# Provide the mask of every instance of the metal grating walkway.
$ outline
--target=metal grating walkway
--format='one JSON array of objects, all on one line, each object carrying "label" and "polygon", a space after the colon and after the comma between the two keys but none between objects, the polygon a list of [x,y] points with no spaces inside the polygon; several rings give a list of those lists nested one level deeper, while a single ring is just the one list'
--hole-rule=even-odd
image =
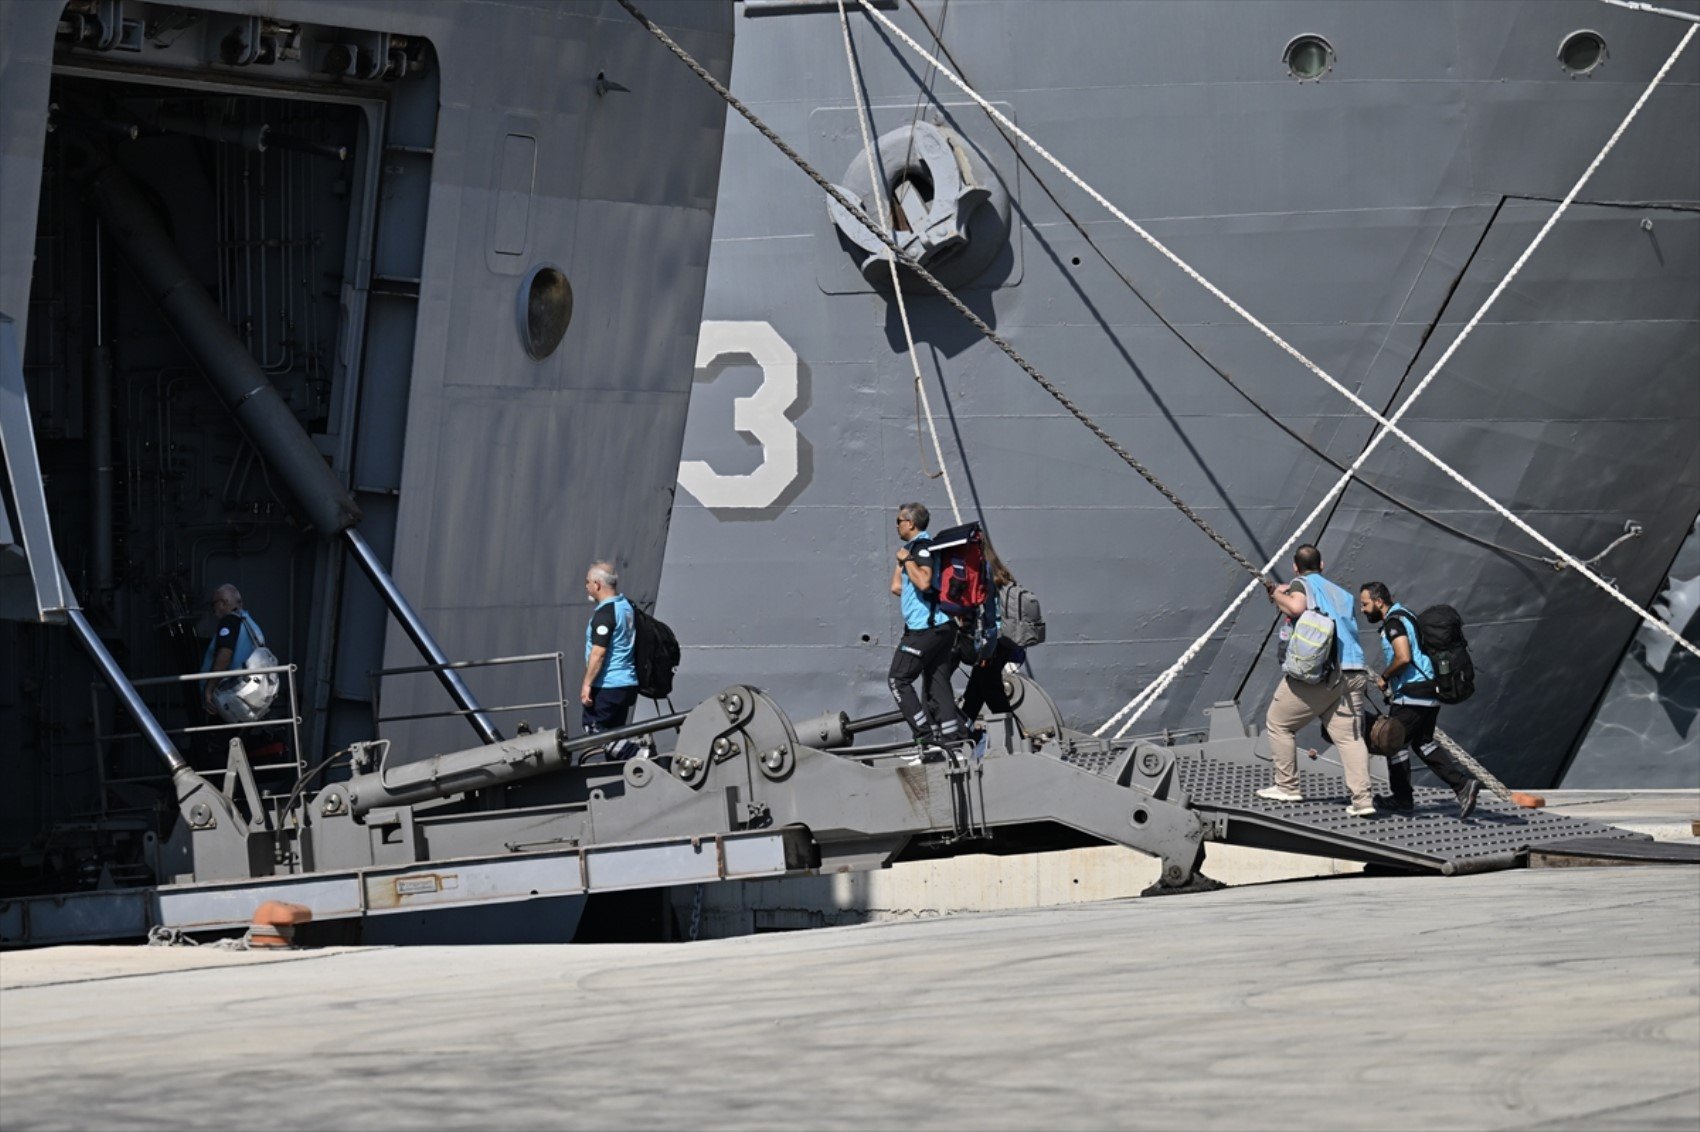
[{"label": "metal grating walkway", "polygon": [[1228,761],[1188,752],[1177,757],[1179,776],[1194,809],[1205,816],[1226,819],[1215,840],[1248,846],[1431,869],[1450,874],[1516,867],[1525,863],[1529,847],[1581,838],[1644,841],[1645,836],[1601,823],[1514,807],[1483,791],[1474,814],[1469,819],[1458,819],[1456,800],[1450,791],[1418,788],[1414,813],[1354,819],[1345,811],[1350,800],[1341,777],[1322,769],[1307,770],[1301,757],[1302,803],[1280,803],[1257,798],[1256,790],[1271,783],[1270,764]]}]

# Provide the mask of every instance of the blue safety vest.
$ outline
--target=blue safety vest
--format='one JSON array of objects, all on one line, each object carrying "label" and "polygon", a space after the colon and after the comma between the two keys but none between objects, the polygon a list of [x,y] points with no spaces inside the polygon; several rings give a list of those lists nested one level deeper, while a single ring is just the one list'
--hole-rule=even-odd
[{"label": "blue safety vest", "polygon": [[1316,572],[1300,576],[1315,607],[1332,618],[1335,624],[1340,670],[1367,670],[1359,635],[1352,595]]},{"label": "blue safety vest", "polygon": [[[1389,687],[1389,696],[1396,699],[1408,686],[1434,680],[1433,662],[1420,648],[1417,636],[1416,615],[1396,602],[1389,609],[1384,618],[1384,623],[1401,614],[1411,651],[1411,663],[1396,676]],[[1394,650],[1391,642],[1383,632],[1380,636],[1384,669],[1394,661]]]},{"label": "blue safety vest", "polygon": [[211,672],[216,651],[222,647],[231,647],[233,654],[230,669],[241,669],[264,636],[246,611],[240,610],[234,612],[243,623],[234,642],[221,640],[216,632],[206,649],[199,672]]}]

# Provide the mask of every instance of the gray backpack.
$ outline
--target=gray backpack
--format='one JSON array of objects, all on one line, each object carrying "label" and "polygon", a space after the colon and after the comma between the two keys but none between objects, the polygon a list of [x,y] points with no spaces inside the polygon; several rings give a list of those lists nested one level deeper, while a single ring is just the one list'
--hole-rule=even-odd
[{"label": "gray backpack", "polygon": [[1046,638],[1046,626],[1038,599],[1031,591],[1018,584],[1012,583],[1001,590],[999,596],[1000,635],[1016,646],[1024,648],[1043,643]]},{"label": "gray backpack", "polygon": [[1282,664],[1283,673],[1298,681],[1309,684],[1326,684],[1333,678],[1336,666],[1336,628],[1333,618],[1319,608],[1306,586],[1307,611],[1294,620]]}]

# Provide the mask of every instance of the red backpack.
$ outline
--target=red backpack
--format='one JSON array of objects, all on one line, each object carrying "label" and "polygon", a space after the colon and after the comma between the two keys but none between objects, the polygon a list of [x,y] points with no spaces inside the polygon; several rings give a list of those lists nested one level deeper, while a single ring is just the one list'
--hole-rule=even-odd
[{"label": "red backpack", "polygon": [[952,615],[969,615],[979,613],[994,596],[990,570],[983,551],[983,534],[977,521],[941,531],[930,542],[934,563],[934,584],[932,598],[939,610]]}]

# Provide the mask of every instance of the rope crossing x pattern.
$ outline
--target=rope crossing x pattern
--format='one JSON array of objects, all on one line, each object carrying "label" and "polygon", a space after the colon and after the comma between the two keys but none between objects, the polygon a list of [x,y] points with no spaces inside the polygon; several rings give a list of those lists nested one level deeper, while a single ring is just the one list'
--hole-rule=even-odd
[{"label": "rope crossing x pattern", "polygon": [[1145,480],[1259,583],[1265,582],[1263,572],[1163,482],[967,306],[950,289],[905,252],[887,232],[825,178],[712,75],[629,0],[617,0],[624,9],[825,192],[887,247],[893,257],[923,280],[955,310],[1116,455]]}]

